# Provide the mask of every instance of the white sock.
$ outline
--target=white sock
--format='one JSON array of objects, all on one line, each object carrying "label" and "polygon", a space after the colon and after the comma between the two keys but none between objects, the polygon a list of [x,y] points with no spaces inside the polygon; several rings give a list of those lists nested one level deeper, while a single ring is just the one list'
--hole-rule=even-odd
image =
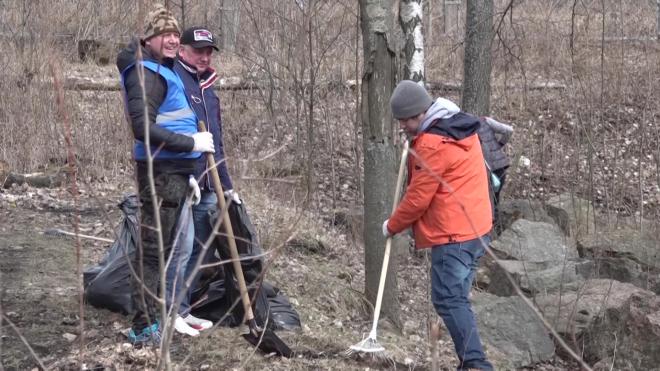
[{"label": "white sock", "polygon": [[203,330],[209,329],[209,328],[213,327],[213,323],[211,321],[195,317],[191,314],[188,314],[187,316],[182,319],[189,325],[196,329]]},{"label": "white sock", "polygon": [[182,317],[178,316],[175,320],[174,327],[177,332],[194,337],[199,335],[199,331],[191,327],[186,323]]}]

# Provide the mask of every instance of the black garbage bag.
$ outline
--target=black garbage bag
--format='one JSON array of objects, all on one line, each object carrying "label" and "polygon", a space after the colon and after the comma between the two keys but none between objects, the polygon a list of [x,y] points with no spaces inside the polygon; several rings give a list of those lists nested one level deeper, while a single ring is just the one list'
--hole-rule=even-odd
[{"label": "black garbage bag", "polygon": [[[193,294],[193,300],[202,298],[200,304],[193,309],[193,315],[211,320],[215,322],[221,320],[223,325],[236,326],[241,325],[244,315],[244,310],[241,300],[239,287],[232,264],[227,238],[221,226],[219,235],[214,242],[215,255],[210,259],[210,263],[225,261],[219,268],[205,292],[199,291]],[[238,252],[241,259],[241,265],[251,301],[256,322],[261,326],[265,323],[268,315],[268,304],[266,296],[257,289],[261,286],[263,265],[262,250],[258,242],[256,231],[248,215],[245,205],[232,202],[228,209],[228,213],[230,218]],[[216,211],[210,213],[209,223],[213,226],[221,215]]]},{"label": "black garbage bag", "polygon": [[[226,263],[224,269],[220,270],[208,285],[203,293],[198,290],[193,296],[193,301],[196,298],[201,301],[193,307],[192,311],[193,315],[210,320],[214,322],[220,322],[220,325],[232,327],[238,326],[243,322],[244,314],[244,310],[240,295],[239,285],[234,275],[233,268],[229,267],[230,263]],[[249,285],[248,289],[254,316],[258,325],[263,326],[267,321],[269,313],[269,308],[268,299],[264,291],[253,285]]]},{"label": "black garbage bag", "polygon": [[266,282],[262,282],[262,289],[266,294],[268,301],[270,310],[269,315],[273,330],[294,331],[301,328],[300,316],[291,304],[287,296],[276,287]]},{"label": "black garbage bag", "polygon": [[[118,236],[99,263],[84,270],[85,301],[94,306],[125,314],[133,313],[133,306],[131,298],[131,274],[129,264],[135,253],[139,235],[138,196],[129,194],[119,205],[123,213],[123,218],[118,231]],[[256,321],[261,326],[268,322],[269,328],[287,330],[300,328],[300,320],[298,315],[282,292],[262,279],[263,263],[262,250],[258,242],[256,231],[248,216],[245,206],[232,203],[228,210],[236,238],[237,248],[242,259],[241,263],[248,288]],[[228,262],[213,268],[213,272],[206,278],[201,280],[192,295],[193,308],[192,313],[196,316],[218,322],[226,326],[237,326],[242,323],[244,312],[240,297],[240,291],[234,273],[232,264]],[[215,250],[210,262],[230,259],[226,237],[219,237],[213,245]],[[211,213],[210,223],[215,223],[219,215]]]},{"label": "black garbage bag", "polygon": [[[232,270],[231,266],[228,270],[221,269],[210,281],[205,287],[207,288],[205,292],[198,290],[193,294],[193,300],[200,300],[200,304],[191,311],[196,316],[218,322],[224,326],[235,327],[242,323],[244,311],[240,296],[239,287]],[[248,286],[248,290],[250,297],[255,320],[259,326],[268,328],[275,331],[294,331],[301,328],[300,316],[291,304],[289,300],[280,289],[262,280],[259,287],[258,283]]]},{"label": "black garbage bag", "polygon": [[[263,281],[263,251],[258,241],[256,230],[250,219],[244,204],[233,203],[229,206],[228,211],[238,250],[255,320],[259,326],[264,327],[267,322],[269,328],[275,330],[294,330],[301,327],[299,316],[283,293],[279,289]],[[239,287],[232,264],[229,262],[231,258],[226,236],[221,236],[216,239],[214,246],[217,254],[213,261],[227,261],[212,280],[206,293],[198,292],[196,296],[202,300],[199,306],[193,309],[194,315],[215,321],[221,321],[224,325],[237,326],[242,323],[244,316],[244,310],[241,300]],[[219,215],[213,212],[210,216],[211,223],[215,223]]]},{"label": "black garbage bag", "polygon": [[95,307],[108,309],[117,312],[128,314],[133,313],[133,308],[131,296],[131,275],[129,263],[135,252],[139,236],[138,231],[138,207],[139,203],[137,195],[129,195],[118,205],[123,213],[123,218],[117,235],[118,237],[113,243],[106,254],[98,264],[84,270],[83,275],[85,300]]},{"label": "black garbage bag", "polygon": [[[249,217],[244,203],[238,204],[232,202],[228,209],[230,219],[236,242],[236,246],[241,259],[241,263],[247,282],[254,280],[257,276],[261,274],[263,262],[263,251],[258,241],[256,230]],[[223,233],[224,229],[220,226],[220,235],[216,240],[214,245],[221,259],[225,260],[231,258],[226,235]],[[210,212],[210,222],[214,225],[220,215],[216,212]]]}]

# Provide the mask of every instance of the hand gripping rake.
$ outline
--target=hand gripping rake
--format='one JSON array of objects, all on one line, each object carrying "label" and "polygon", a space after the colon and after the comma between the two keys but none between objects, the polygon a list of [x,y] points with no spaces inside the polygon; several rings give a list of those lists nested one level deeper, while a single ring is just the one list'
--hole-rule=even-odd
[{"label": "hand gripping rake", "polygon": [[[392,240],[391,236],[386,239],[385,249],[378,290],[377,297],[374,310],[372,328],[367,338],[354,345],[350,346],[350,349],[346,352],[349,354],[356,352],[371,353],[382,352],[386,349],[377,341],[377,328],[387,273]],[[402,188],[404,169],[405,169],[409,146],[408,141],[405,139],[403,147],[396,185],[392,209],[392,214],[396,209]]]}]

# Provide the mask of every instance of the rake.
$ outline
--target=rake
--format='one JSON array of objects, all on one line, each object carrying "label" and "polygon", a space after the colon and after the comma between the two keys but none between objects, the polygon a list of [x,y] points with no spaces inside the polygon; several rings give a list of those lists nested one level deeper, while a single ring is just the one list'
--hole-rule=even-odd
[{"label": "rake", "polygon": [[[392,241],[392,237],[388,237],[386,241],[384,254],[376,301],[374,311],[372,327],[368,337],[354,345],[350,346],[349,350],[347,350],[347,354],[349,355],[355,352],[368,353],[372,354],[385,351],[385,349],[377,340],[377,328],[387,273],[390,253]],[[402,186],[403,178],[409,145],[406,139],[404,142],[395,190],[395,194],[392,209],[392,214],[396,209]]]},{"label": "rake", "polygon": [[[244,320],[247,324],[249,328],[249,332],[241,335],[251,344],[267,354],[273,353],[279,356],[288,358],[292,357],[294,353],[285,342],[276,335],[273,330],[267,328],[261,328],[256,322],[244,276],[236,243],[231,223],[224,198],[223,191],[215,161],[212,153],[206,153],[210,173],[218,200],[218,209],[223,211],[222,217],[229,247],[230,254],[235,275],[238,282],[241,299],[244,309],[245,316]],[[206,128],[203,121],[198,121],[198,128],[200,132],[205,132]]]}]

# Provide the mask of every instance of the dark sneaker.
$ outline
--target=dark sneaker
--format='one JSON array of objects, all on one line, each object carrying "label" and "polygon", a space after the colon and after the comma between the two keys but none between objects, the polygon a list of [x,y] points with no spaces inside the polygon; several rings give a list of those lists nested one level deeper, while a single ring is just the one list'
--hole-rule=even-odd
[{"label": "dark sneaker", "polygon": [[132,329],[129,331],[128,338],[131,343],[135,346],[139,346],[150,345],[159,346],[161,342],[161,334],[158,321],[150,326],[143,329],[137,333]]}]

